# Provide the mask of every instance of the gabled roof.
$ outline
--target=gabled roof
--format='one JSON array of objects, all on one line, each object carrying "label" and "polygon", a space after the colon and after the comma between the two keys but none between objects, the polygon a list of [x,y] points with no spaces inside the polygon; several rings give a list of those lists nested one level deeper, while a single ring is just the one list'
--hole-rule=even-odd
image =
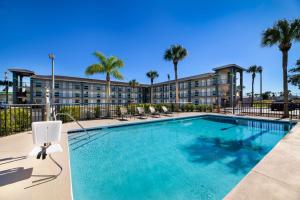
[{"label": "gabled roof", "polygon": [[229,64],[225,65],[218,67],[212,69],[215,71],[227,68],[234,67],[239,69],[243,71],[247,70],[246,69],[236,64]]}]

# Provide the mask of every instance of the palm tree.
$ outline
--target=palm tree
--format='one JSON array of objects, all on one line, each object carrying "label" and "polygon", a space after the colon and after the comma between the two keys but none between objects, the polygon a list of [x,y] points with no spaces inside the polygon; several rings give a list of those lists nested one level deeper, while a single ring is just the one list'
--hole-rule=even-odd
[{"label": "palm tree", "polygon": [[299,90],[300,88],[300,73],[299,75],[300,71],[300,58],[298,61],[297,59],[296,67],[289,70],[289,72],[293,73],[293,74],[289,76],[288,81],[290,83],[293,85],[298,87]]},{"label": "palm tree", "polygon": [[288,52],[291,48],[292,46],[292,42],[300,40],[300,19],[296,19],[292,21],[289,21],[285,19],[276,22],[273,27],[267,29],[263,32],[262,41],[262,46],[269,46],[278,45],[279,48],[282,53],[282,59],[283,79],[284,101],[284,113],[283,117],[287,117],[289,116],[288,107],[288,79],[287,74],[288,56]]},{"label": "palm tree", "polygon": [[[110,103],[111,101],[110,92],[111,94],[110,88],[110,84],[111,76],[115,78],[115,79],[122,80],[123,78],[122,74],[120,73],[119,69],[124,66],[124,65],[123,61],[114,56],[107,57],[105,56],[101,53],[97,51],[93,54],[98,58],[99,62],[99,63],[88,66],[85,72],[86,75],[91,75],[99,73],[100,74],[106,74],[106,103]],[[109,107],[107,107],[107,113],[108,117],[110,115],[109,111]]]},{"label": "palm tree", "polygon": [[258,72],[260,75],[260,100],[262,100],[262,77],[263,67],[259,66],[258,67]]},{"label": "palm tree", "polygon": [[151,83],[151,87],[150,98],[151,96],[150,101],[151,104],[153,101],[153,85],[154,79],[158,78],[159,76],[158,72],[156,71],[152,71],[152,70],[148,72],[147,71],[146,76],[150,79]]},{"label": "palm tree", "polygon": [[249,73],[253,74],[252,75],[252,83],[251,98],[251,106],[253,106],[254,98],[254,83],[256,75],[257,72],[258,74],[260,70],[261,71],[262,68],[259,66],[253,65],[249,67],[246,72]]},{"label": "palm tree", "polygon": [[[132,88],[131,92],[132,93],[133,92],[134,94],[134,89],[140,84],[135,80],[137,79],[132,79],[134,80],[130,80],[129,83],[130,87]],[[135,102],[133,97],[132,99],[132,96],[134,95],[131,94],[131,96],[132,100],[133,98],[133,104]]]},{"label": "palm tree", "polygon": [[178,83],[178,77],[177,70],[178,62],[184,59],[187,55],[188,54],[186,49],[183,46],[179,45],[171,45],[171,47],[165,51],[164,58],[164,59],[168,61],[172,61],[174,66],[175,80],[175,94],[176,98],[175,99],[175,103],[178,103],[179,101],[179,93],[178,88],[179,90]]}]

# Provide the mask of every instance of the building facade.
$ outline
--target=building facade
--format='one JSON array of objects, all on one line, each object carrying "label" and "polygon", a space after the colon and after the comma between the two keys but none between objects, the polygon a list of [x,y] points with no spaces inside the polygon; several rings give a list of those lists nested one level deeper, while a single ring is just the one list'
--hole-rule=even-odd
[{"label": "building facade", "polygon": [[[234,64],[231,64],[212,69],[214,72],[197,75],[178,79],[179,85],[179,102],[183,103],[227,105],[235,104],[239,101],[242,101],[243,87],[243,68]],[[63,76],[55,76],[54,103],[66,104],[83,103],[106,103],[106,82],[101,80]],[[133,102],[136,103],[148,103],[152,101],[154,103],[171,103],[175,102],[175,80],[163,82],[154,84],[153,87],[146,84],[141,84],[135,88],[131,88],[127,82],[111,81],[111,103],[121,104]],[[45,88],[51,88],[51,75],[35,75],[33,71],[18,69],[10,69],[13,74],[13,103],[22,103],[45,104]],[[22,79],[25,75],[30,77],[30,84],[23,87]]]},{"label": "building facade", "polygon": [[[66,104],[83,103],[106,103],[106,82],[102,80],[90,79],[73,77],[61,76],[55,76],[54,103]],[[131,88],[128,83],[122,82],[111,81],[111,102],[121,104],[133,102],[136,103],[142,103],[147,102],[148,89],[146,85],[140,85],[135,88]],[[29,100],[33,103],[40,104],[46,103],[44,101],[45,92],[45,88],[51,88],[51,76],[46,76],[36,75],[31,77],[31,92],[32,90],[31,100]]]}]

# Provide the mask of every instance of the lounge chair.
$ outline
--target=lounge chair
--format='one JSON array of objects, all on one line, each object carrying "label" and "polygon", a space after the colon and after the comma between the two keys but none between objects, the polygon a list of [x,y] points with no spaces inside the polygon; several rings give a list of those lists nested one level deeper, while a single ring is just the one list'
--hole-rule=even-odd
[{"label": "lounge chair", "polygon": [[33,142],[35,146],[29,154],[29,156],[45,159],[48,154],[50,154],[63,151],[61,146],[58,144],[60,141],[61,137],[61,133],[62,121],[45,121],[41,122],[33,122],[32,124],[32,128]]},{"label": "lounge chair", "polygon": [[121,120],[124,120],[124,117],[127,118],[129,117],[127,108],[125,107],[120,107],[120,110]]},{"label": "lounge chair", "polygon": [[168,110],[166,106],[163,106],[161,107],[163,112],[166,116],[172,116],[173,113]]},{"label": "lounge chair", "polygon": [[138,115],[140,119],[145,119],[148,117],[146,115],[143,107],[137,107]]},{"label": "lounge chair", "polygon": [[149,106],[149,110],[151,115],[154,117],[160,117],[160,113],[156,111],[154,107],[153,106]]}]

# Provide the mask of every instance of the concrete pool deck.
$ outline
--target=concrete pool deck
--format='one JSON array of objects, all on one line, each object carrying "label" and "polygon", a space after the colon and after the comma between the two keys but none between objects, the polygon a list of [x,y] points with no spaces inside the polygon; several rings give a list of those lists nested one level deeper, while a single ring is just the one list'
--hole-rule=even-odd
[{"label": "concrete pool deck", "polygon": [[[53,154],[53,158],[61,165],[63,169],[60,175],[56,178],[50,177],[59,173],[60,169],[48,158],[44,160],[38,160],[34,158],[27,157],[27,155],[33,147],[31,131],[20,133],[10,136],[0,138],[0,199],[10,200],[13,199],[59,199],[67,200],[72,198],[67,135],[68,130],[79,129],[78,125],[73,122],[64,124],[61,144],[64,150],[63,153]],[[300,126],[298,123],[288,135],[281,140],[250,172],[225,198],[228,199],[300,199],[300,169],[300,132]],[[150,118],[143,120],[132,118],[127,121],[120,121],[116,119],[109,119],[82,121],[81,123],[85,128],[126,123],[136,121],[141,122],[151,120],[158,120],[162,118]],[[174,117],[183,117],[207,114],[194,112],[192,113],[183,113],[175,114]],[[259,118],[261,117],[248,117],[251,118]],[[165,119],[171,117],[161,117]],[[271,118],[261,118],[265,119]]]}]

